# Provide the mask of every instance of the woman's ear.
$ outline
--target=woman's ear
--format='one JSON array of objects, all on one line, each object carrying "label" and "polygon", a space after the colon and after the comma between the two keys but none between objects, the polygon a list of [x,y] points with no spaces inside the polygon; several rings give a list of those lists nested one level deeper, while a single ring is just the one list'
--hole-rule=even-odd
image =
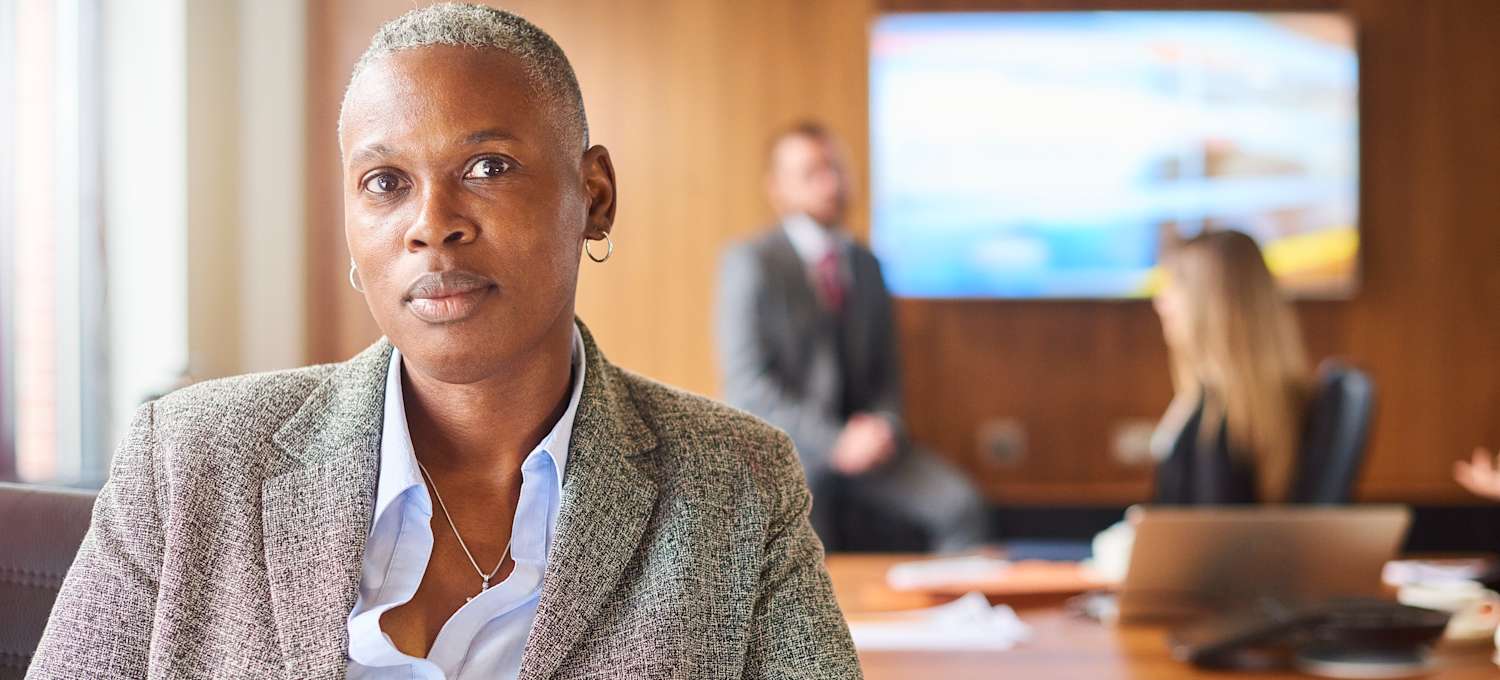
[{"label": "woman's ear", "polygon": [[605,147],[596,145],[584,152],[581,170],[588,203],[588,209],[585,236],[596,235],[600,238],[612,230],[617,207],[617,189],[615,173],[609,153]]}]

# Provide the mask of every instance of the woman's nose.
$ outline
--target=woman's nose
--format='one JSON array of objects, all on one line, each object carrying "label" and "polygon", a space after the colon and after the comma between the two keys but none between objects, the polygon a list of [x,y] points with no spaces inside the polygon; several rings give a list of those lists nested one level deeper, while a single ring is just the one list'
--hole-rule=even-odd
[{"label": "woman's nose", "polygon": [[460,245],[474,241],[478,234],[478,228],[475,223],[463,216],[445,192],[438,190],[430,190],[424,193],[420,209],[415,220],[405,234],[406,248],[413,252],[434,245]]}]

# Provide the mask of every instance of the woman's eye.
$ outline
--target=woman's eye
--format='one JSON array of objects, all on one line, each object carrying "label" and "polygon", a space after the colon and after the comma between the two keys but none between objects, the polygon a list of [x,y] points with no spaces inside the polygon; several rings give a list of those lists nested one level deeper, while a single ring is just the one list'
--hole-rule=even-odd
[{"label": "woman's eye", "polygon": [[465,179],[478,179],[498,177],[511,169],[511,163],[499,158],[483,158],[474,163],[466,174]]},{"label": "woman's eye", "polygon": [[365,185],[366,190],[372,193],[379,194],[383,194],[396,191],[401,188],[401,180],[395,175],[388,173],[380,173],[368,179]]}]

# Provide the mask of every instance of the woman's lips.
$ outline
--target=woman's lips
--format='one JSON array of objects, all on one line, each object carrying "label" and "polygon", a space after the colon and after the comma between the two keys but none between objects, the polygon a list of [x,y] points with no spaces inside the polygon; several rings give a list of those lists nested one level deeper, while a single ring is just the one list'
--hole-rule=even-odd
[{"label": "woman's lips", "polygon": [[472,315],[493,291],[492,287],[487,286],[438,297],[414,297],[408,303],[408,307],[416,317],[430,323],[450,323],[462,320]]},{"label": "woman's lips", "polygon": [[413,314],[424,321],[439,324],[460,321],[474,314],[479,306],[497,289],[493,281],[475,273],[458,270],[440,272],[430,272],[419,277],[409,286],[406,298],[406,304]]}]

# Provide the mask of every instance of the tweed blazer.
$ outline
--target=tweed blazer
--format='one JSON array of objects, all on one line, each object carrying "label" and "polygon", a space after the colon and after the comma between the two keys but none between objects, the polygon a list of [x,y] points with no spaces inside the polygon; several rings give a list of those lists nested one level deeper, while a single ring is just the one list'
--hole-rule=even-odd
[{"label": "tweed blazer", "polygon": [[[60,593],[28,678],[343,678],[346,670],[347,617],[356,600],[363,548],[372,519],[377,480],[384,383],[392,346],[383,339],[348,362],[204,382],[141,407],[114,459],[89,531]],[[573,436],[554,544],[520,671],[521,678],[852,678],[861,673],[823,564],[823,551],[807,520],[810,496],[788,436],[745,413],[653,382],[610,365],[583,328],[588,365]]]}]

